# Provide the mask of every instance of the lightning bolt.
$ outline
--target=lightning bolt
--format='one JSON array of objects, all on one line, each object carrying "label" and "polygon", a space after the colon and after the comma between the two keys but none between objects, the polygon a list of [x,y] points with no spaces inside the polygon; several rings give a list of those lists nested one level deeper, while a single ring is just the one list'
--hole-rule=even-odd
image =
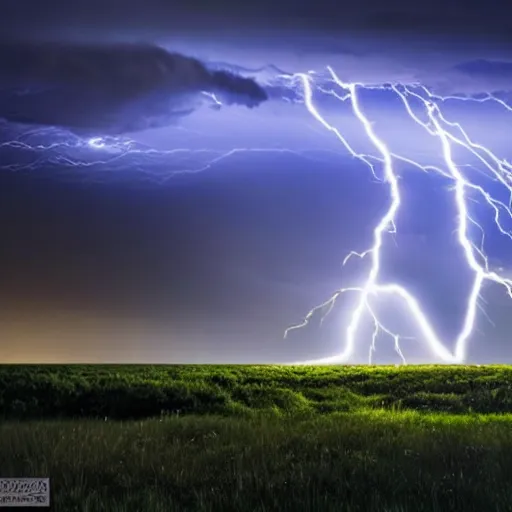
[{"label": "lightning bolt", "polygon": [[[126,163],[132,171],[138,172],[153,183],[162,184],[178,175],[202,173],[239,154],[284,154],[293,155],[318,163],[322,163],[322,155],[327,154],[331,155],[337,152],[321,148],[304,148],[300,150],[294,150],[277,145],[270,147],[230,147],[223,149],[177,147],[170,149],[158,149],[150,147],[129,138],[112,136],[84,138],[57,127],[22,129],[18,137],[9,139],[0,143],[0,160],[2,160],[2,150],[23,152],[25,156],[12,163],[2,165],[2,169],[17,172],[38,170],[47,165],[75,171],[85,170],[88,182],[99,175],[98,171],[103,171],[100,181],[104,181],[106,171],[112,175],[117,170],[125,171]],[[222,102],[211,91],[201,91],[200,95],[204,98],[203,104],[216,110],[223,108]],[[279,87],[280,99],[293,102],[294,92],[290,90],[293,99],[283,96],[283,87]],[[7,138],[12,127],[7,122],[6,128]],[[269,90],[276,85],[268,83]],[[190,132],[196,137],[202,133]],[[170,129],[186,129],[174,126]],[[33,158],[25,158],[28,153]],[[254,72],[259,70],[248,70]]]},{"label": "lightning bolt", "polygon": [[[324,154],[341,156],[337,152],[321,148],[306,148],[299,150],[294,150],[284,147],[238,147],[221,150],[206,148],[188,148],[156,149],[139,143],[132,139],[117,137],[94,137],[85,139],[66,132],[45,129],[26,132],[16,139],[0,143],[0,150],[16,150],[36,155],[27,163],[3,164],[2,169],[16,172],[37,170],[45,165],[54,165],[73,170],[93,170],[108,169],[110,173],[128,164],[131,170],[139,171],[154,183],[161,184],[179,175],[200,173],[210,169],[224,161],[241,154],[288,154],[320,163]],[[29,142],[34,136],[44,139],[50,138],[57,139],[49,143]],[[169,169],[171,161],[175,168]],[[94,175],[89,172],[89,177]]]},{"label": "lightning bolt", "polygon": [[[437,96],[421,85],[401,86],[397,83],[386,86],[370,86],[359,83],[344,83],[332,68],[327,67],[333,88],[318,87],[323,93],[330,94],[341,102],[350,101],[353,113],[362,126],[377,155],[358,154],[354,151],[340,131],[322,116],[313,101],[314,73],[300,73],[288,76],[292,87],[298,80],[302,86],[305,106],[314,119],[335,136],[350,154],[368,166],[375,175],[374,160],[379,161],[383,167],[384,181],[389,188],[390,204],[373,231],[373,245],[362,253],[351,252],[343,262],[344,266],[352,255],[361,258],[371,258],[370,270],[360,287],[340,288],[328,300],[309,311],[302,322],[288,328],[285,332],[285,338],[291,331],[307,326],[313,317],[320,313],[321,323],[332,310],[336,302],[343,293],[354,292],[359,295],[346,330],[346,339],[344,349],[335,356],[305,362],[301,364],[322,364],[346,362],[353,353],[358,332],[365,315],[370,317],[374,325],[373,336],[370,344],[369,359],[371,364],[377,336],[381,331],[393,338],[395,349],[404,363],[406,362],[400,346],[400,335],[391,331],[374,311],[373,303],[379,296],[395,296],[401,300],[419,328],[431,351],[444,362],[459,363],[465,361],[467,341],[475,328],[475,321],[480,295],[485,281],[503,286],[512,299],[512,281],[489,269],[488,260],[483,249],[484,230],[471,215],[468,206],[471,193],[477,194],[494,213],[495,224],[502,235],[512,238],[501,222],[502,214],[512,219],[512,168],[509,162],[499,158],[487,148],[472,141],[460,124],[446,119],[438,104],[447,101],[496,101],[512,113],[512,108],[492,95],[479,99],[455,96],[445,97]],[[363,111],[358,91],[365,88],[390,89],[400,98],[409,117],[430,135],[438,139],[445,169],[421,165],[417,162],[409,162],[427,172],[436,172],[452,181],[455,205],[458,213],[457,230],[457,240],[463,251],[465,261],[473,276],[473,283],[467,299],[466,311],[462,327],[455,341],[455,348],[452,353],[439,338],[417,299],[402,285],[381,281],[381,258],[385,235],[389,233],[396,233],[396,217],[401,205],[399,178],[394,168],[395,161],[404,159],[399,155],[394,154],[376,133],[371,122]],[[488,192],[468,178],[455,163],[453,156],[453,145],[461,146],[479,160],[486,168],[491,178],[502,186],[508,195],[508,204],[495,198]],[[429,121],[423,122],[412,108],[411,98],[418,100]],[[483,234],[479,247],[472,241],[469,234],[470,224]],[[334,88],[341,90],[344,94],[339,94]]]},{"label": "lightning bolt", "polygon": [[[310,310],[301,322],[286,329],[285,338],[293,331],[307,326],[313,318],[320,316],[320,324],[330,314],[339,298],[346,293],[353,293],[357,298],[346,329],[344,346],[338,355],[301,363],[308,364],[340,363],[348,361],[354,352],[363,321],[367,319],[373,323],[373,333],[369,345],[369,360],[371,364],[378,334],[383,333],[391,338],[402,362],[407,363],[401,347],[402,334],[394,332],[376,312],[375,303],[379,298],[392,296],[399,299],[416,324],[431,351],[441,360],[452,364],[465,361],[467,342],[474,330],[478,308],[485,314],[480,305],[483,286],[488,282],[502,286],[512,299],[512,280],[503,276],[503,269],[491,270],[484,249],[485,231],[473,216],[468,205],[472,200],[483,203],[494,216],[495,225],[500,234],[512,240],[512,235],[504,223],[512,219],[512,164],[472,139],[460,123],[447,119],[441,106],[449,102],[495,103],[512,114],[512,107],[492,93],[479,97],[454,95],[442,97],[421,84],[370,84],[342,81],[331,67],[327,67],[327,74],[314,72],[290,74],[280,70],[264,83],[270,97],[304,107],[314,121],[340,143],[339,155],[345,152],[368,167],[374,178],[388,187],[390,200],[388,207],[374,227],[372,243],[364,252],[351,251],[342,262],[344,266],[353,258],[369,260],[369,269],[361,285],[337,289],[326,301]],[[440,176],[450,182],[457,214],[456,238],[472,276],[472,286],[467,298],[464,318],[452,352],[438,335],[417,298],[404,286],[383,280],[381,269],[382,255],[388,235],[397,233],[396,219],[401,207],[400,175],[396,171],[397,163],[405,164],[423,172]],[[46,164],[56,164],[73,170],[106,168],[114,170],[128,161],[131,169],[140,170],[153,181],[163,182],[177,175],[202,172],[238,154],[257,153],[287,153],[320,162],[319,154],[328,150],[308,149],[297,151],[282,147],[261,148],[241,147],[222,150],[179,148],[160,150],[145,146],[131,139],[111,137],[97,137],[85,139],[50,128],[25,131],[20,137],[0,144],[0,151],[20,151],[36,155],[27,163],[17,163],[3,168],[15,171],[34,170]],[[360,95],[362,90],[386,90],[396,95],[411,120],[438,143],[442,165],[428,165],[394,152],[378,134],[363,108]],[[373,149],[367,153],[356,151],[344,134],[321,114],[314,101],[315,91],[340,103],[349,103],[353,114],[360,125]],[[500,186],[507,199],[499,199],[469,176],[473,166],[456,165],[453,148],[466,150],[481,165],[485,177]],[[213,93],[202,91],[211,108],[220,109],[223,105]],[[479,241],[473,241],[470,232],[473,228],[480,233]],[[170,159],[180,167],[168,171]],[[34,138],[41,140],[51,139],[52,143],[33,142]]]}]

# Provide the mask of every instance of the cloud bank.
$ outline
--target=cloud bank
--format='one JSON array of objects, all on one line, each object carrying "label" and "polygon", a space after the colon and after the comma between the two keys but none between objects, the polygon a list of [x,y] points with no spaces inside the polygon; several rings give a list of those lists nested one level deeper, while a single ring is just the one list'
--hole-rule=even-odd
[{"label": "cloud bank", "polygon": [[479,94],[511,91],[512,44],[440,37],[432,38],[421,34],[404,36],[400,41],[398,37],[386,37],[382,35],[342,33],[335,36],[309,31],[282,30],[278,33],[268,31],[256,38],[249,33],[238,37],[227,34],[221,39],[209,40],[207,45],[203,40],[171,41],[174,47],[195,55],[204,61],[221,63],[233,72],[254,76],[260,83],[265,83],[266,78],[283,71],[290,73],[314,70],[320,72],[329,64],[344,81],[372,84],[400,83],[409,84],[420,83],[442,94]]},{"label": "cloud bank", "polygon": [[176,118],[192,113],[201,102],[201,91],[213,92],[222,103],[256,107],[268,98],[264,89],[253,80],[222,70],[211,70],[199,60],[166,50],[158,46],[147,44],[68,44],[47,43],[43,44],[0,44],[0,117],[10,122],[64,127],[76,131],[109,134],[118,134],[171,124]]}]

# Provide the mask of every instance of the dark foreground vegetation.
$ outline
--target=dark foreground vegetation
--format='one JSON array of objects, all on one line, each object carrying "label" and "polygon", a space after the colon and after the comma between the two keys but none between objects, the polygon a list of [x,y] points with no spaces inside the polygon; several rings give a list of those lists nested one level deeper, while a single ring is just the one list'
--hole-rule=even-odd
[{"label": "dark foreground vegetation", "polygon": [[53,510],[58,512],[287,511],[413,512],[440,511],[512,511],[512,367],[368,367],[126,366],[0,366],[0,472],[0,476],[51,477]]},{"label": "dark foreground vegetation", "polygon": [[365,413],[336,413],[301,419],[263,415],[250,418],[190,417],[121,422],[95,420],[21,423],[9,422],[0,426],[0,470],[3,476],[51,476],[53,510],[57,512],[157,512],[190,511],[242,512],[249,511],[423,512],[432,511],[490,512],[512,510],[512,456],[512,417],[445,416],[414,413],[373,411]]},{"label": "dark foreground vegetation", "polygon": [[457,413],[512,413],[512,367],[504,366],[328,367],[268,366],[182,366],[66,365],[30,366],[0,365],[0,414],[5,418],[107,417],[111,419],[135,419],[171,414],[213,414],[229,415],[274,410],[290,413],[323,413],[381,408]]}]

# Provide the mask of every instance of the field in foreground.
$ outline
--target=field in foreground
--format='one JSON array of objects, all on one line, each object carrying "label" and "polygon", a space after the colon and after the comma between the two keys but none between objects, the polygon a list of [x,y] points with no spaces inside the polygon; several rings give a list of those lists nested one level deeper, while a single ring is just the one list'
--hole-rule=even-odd
[{"label": "field in foreground", "polygon": [[0,416],[5,418],[90,417],[117,419],[140,418],[172,414],[202,414],[241,415],[270,410],[287,414],[310,414],[357,411],[372,409],[412,410],[455,413],[512,413],[512,366],[464,366],[349,367],[245,366],[228,365],[224,366],[102,365],[5,365],[0,367]]},{"label": "field in foreground", "polygon": [[206,416],[134,421],[69,420],[38,422],[6,422],[0,425],[0,459],[2,476],[50,476],[54,511],[121,512],[217,511],[222,512],[269,511],[350,511],[354,512],[453,511],[512,511],[512,488],[509,483],[512,472],[512,418],[507,415],[437,415],[408,412],[373,411],[364,413],[333,413],[306,419],[261,415],[245,418]]},{"label": "field in foreground", "polygon": [[376,511],[380,512],[429,511],[512,511],[512,457],[512,367],[501,366],[341,367],[239,366],[124,366],[120,365],[16,366],[0,366],[0,477],[51,477],[53,509],[58,512],[262,511]]}]

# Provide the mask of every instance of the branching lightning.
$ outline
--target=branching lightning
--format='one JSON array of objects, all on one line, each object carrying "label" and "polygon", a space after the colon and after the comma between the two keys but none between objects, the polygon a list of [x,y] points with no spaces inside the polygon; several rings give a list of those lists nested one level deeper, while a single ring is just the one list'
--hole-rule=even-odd
[{"label": "branching lightning", "polygon": [[[460,123],[448,119],[441,108],[448,102],[495,103],[512,115],[512,107],[491,93],[480,97],[462,96],[440,96],[422,85],[348,83],[341,80],[332,68],[328,67],[326,76],[314,72],[286,74],[279,70],[265,85],[270,97],[288,103],[294,108],[303,106],[316,123],[340,143],[339,155],[345,152],[368,167],[375,178],[388,187],[390,200],[386,210],[374,227],[372,244],[362,252],[351,251],[342,262],[344,266],[354,257],[369,261],[369,269],[361,285],[337,289],[326,301],[310,310],[303,321],[286,329],[285,338],[293,331],[307,326],[313,318],[320,317],[320,324],[329,315],[340,297],[349,291],[357,297],[346,331],[344,346],[338,355],[302,363],[307,364],[339,363],[348,361],[354,352],[363,321],[368,318],[373,324],[373,335],[369,344],[369,360],[371,364],[378,334],[383,333],[391,338],[402,362],[406,362],[401,346],[402,335],[393,331],[377,313],[376,303],[379,297],[397,297],[414,321],[432,353],[446,363],[462,363],[466,358],[468,340],[476,328],[477,309],[483,310],[481,292],[486,283],[499,284],[512,299],[512,280],[503,276],[503,268],[491,270],[484,248],[485,231],[470,212],[469,203],[474,200],[487,207],[493,216],[495,225],[500,234],[512,240],[512,234],[504,225],[512,220],[512,164],[484,146],[472,140]],[[389,234],[397,234],[397,216],[402,206],[399,174],[396,169],[398,162],[423,172],[437,175],[450,182],[457,215],[456,238],[472,277],[472,287],[466,299],[466,308],[462,326],[456,338],[453,351],[449,350],[445,341],[440,338],[419,302],[405,286],[383,280],[381,268],[382,255]],[[54,128],[26,130],[17,138],[0,143],[0,151],[21,151],[34,156],[4,167],[12,171],[35,170],[47,164],[55,164],[71,170],[126,167],[140,171],[154,181],[163,182],[179,174],[203,172],[240,153],[287,153],[318,161],[318,149],[305,149],[298,151],[282,147],[238,147],[225,150],[178,148],[159,150],[145,146],[129,138],[105,137],[82,138],[71,134],[62,135]],[[393,151],[378,132],[365,112],[360,93],[364,90],[385,90],[397,96],[409,118],[438,144],[441,164],[431,165],[411,159]],[[356,151],[346,135],[324,117],[314,99],[316,93],[340,103],[349,103],[354,116],[362,128],[372,150],[366,154]],[[506,199],[497,197],[473,179],[468,167],[455,163],[454,148],[462,149],[479,162],[487,178],[500,187]],[[224,106],[212,92],[202,91],[202,95],[211,109],[219,110]],[[478,240],[472,240],[471,229],[479,233]],[[156,158],[160,162],[158,170],[152,173]],[[167,169],[172,160],[173,168]]]},{"label": "branching lightning", "polygon": [[321,153],[333,154],[333,151],[313,148],[309,149],[294,150],[284,147],[237,147],[224,150],[218,150],[207,148],[187,148],[157,149],[143,145],[132,139],[115,137],[94,137],[85,139],[69,134],[61,141],[54,141],[46,144],[27,141],[28,136],[39,135],[47,139],[47,134],[43,130],[26,133],[16,139],[0,143],[0,150],[19,150],[36,156],[27,163],[17,162],[2,166],[3,170],[17,171],[34,171],[46,165],[55,165],[76,171],[94,168],[96,171],[104,169],[110,171],[128,165],[132,171],[138,171],[145,177],[156,183],[163,183],[179,175],[201,173],[228,159],[240,154],[286,154],[308,159],[318,163],[322,162]]},{"label": "branching lightning", "polygon": [[[402,157],[393,154],[386,144],[376,133],[361,106],[358,91],[364,84],[342,82],[332,68],[328,67],[332,85],[344,92],[340,94],[334,89],[322,90],[341,101],[350,101],[353,113],[361,124],[383,167],[384,179],[389,188],[391,200],[388,208],[377,224],[373,232],[373,245],[362,253],[351,252],[344,261],[343,265],[353,256],[371,258],[371,266],[364,283],[358,288],[340,288],[328,300],[312,309],[301,323],[288,328],[285,332],[285,337],[294,329],[305,327],[318,312],[322,320],[330,313],[341,294],[349,291],[358,293],[358,300],[352,312],[346,332],[346,341],[342,352],[332,357],[305,362],[305,364],[316,364],[346,362],[353,353],[357,335],[364,316],[368,315],[374,323],[369,359],[371,363],[377,335],[382,331],[394,339],[396,351],[404,363],[405,359],[400,346],[400,336],[387,328],[384,321],[375,314],[372,302],[379,296],[392,295],[401,299],[417,325],[433,353],[445,362],[460,363],[465,360],[467,340],[475,328],[475,321],[479,298],[485,281],[502,285],[512,299],[512,281],[489,269],[488,260],[483,249],[484,230],[471,215],[468,206],[471,192],[477,194],[494,213],[495,223],[501,234],[510,238],[512,234],[504,228],[501,221],[502,214],[512,218],[512,168],[510,163],[497,157],[487,148],[473,142],[459,123],[448,121],[442,113],[439,102],[450,100],[469,101],[496,101],[510,111],[510,107],[490,94],[482,99],[452,96],[443,98],[435,95],[423,86],[407,86],[393,85],[376,87],[391,89],[399,96],[410,118],[424,129],[431,136],[438,138],[445,170],[412,162],[426,172],[437,172],[453,181],[454,200],[458,214],[457,225],[457,240],[464,253],[466,263],[473,275],[473,284],[467,300],[466,312],[462,328],[456,339],[454,352],[450,351],[436,333],[418,301],[404,286],[381,281],[381,256],[386,233],[396,233],[396,217],[401,205],[399,178],[394,169],[394,162]],[[490,178],[500,183],[508,193],[508,204],[496,199],[488,192],[471,181],[456,164],[453,157],[453,145],[461,146],[479,160],[489,172]],[[353,157],[357,158],[370,167],[374,174],[373,156],[357,154],[336,127],[330,125],[319,112],[313,101],[314,78],[312,74],[297,74],[290,77],[291,82],[300,80],[304,93],[304,102],[308,111],[325,129],[333,133]],[[415,114],[410,98],[418,99],[429,122],[424,122]],[[479,247],[470,239],[469,228],[471,224],[480,230],[482,237]],[[451,133],[454,128],[458,134]]]}]

